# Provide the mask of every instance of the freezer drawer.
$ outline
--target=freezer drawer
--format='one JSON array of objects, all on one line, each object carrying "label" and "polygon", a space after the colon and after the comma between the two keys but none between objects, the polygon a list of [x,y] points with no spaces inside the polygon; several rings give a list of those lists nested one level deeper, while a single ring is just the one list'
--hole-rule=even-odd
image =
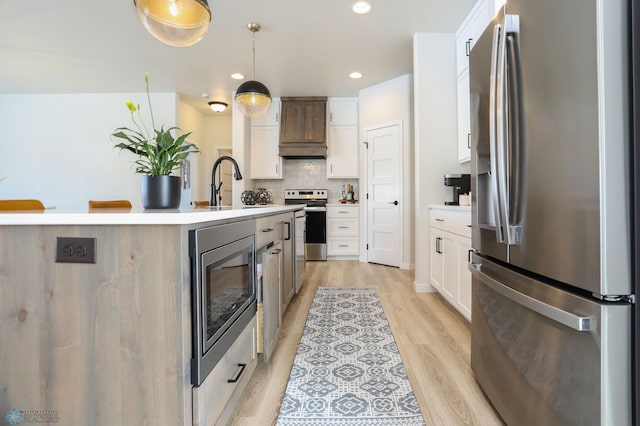
[{"label": "freezer drawer", "polygon": [[626,304],[603,304],[556,288],[474,255],[472,265],[472,325],[471,365],[477,381],[508,425],[631,425],[630,352],[630,306]]}]

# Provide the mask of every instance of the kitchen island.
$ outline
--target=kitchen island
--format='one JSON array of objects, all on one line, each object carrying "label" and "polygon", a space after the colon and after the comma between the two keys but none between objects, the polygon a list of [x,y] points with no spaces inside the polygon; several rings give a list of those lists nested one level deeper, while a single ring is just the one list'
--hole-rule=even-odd
[{"label": "kitchen island", "polygon": [[[23,214],[0,214],[0,396],[0,413],[19,409],[26,416],[49,416],[50,422],[68,425],[194,425],[191,373],[192,346],[191,271],[188,230],[290,212],[300,208],[293,206],[270,206],[261,208],[217,209],[196,209],[192,211],[137,211],[126,213],[51,212]],[[58,237],[95,238],[95,263],[56,263],[56,241]]]}]

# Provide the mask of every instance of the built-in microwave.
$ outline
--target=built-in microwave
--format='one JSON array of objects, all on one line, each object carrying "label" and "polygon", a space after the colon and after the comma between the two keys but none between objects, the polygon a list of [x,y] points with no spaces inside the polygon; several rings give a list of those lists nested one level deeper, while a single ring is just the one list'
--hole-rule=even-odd
[{"label": "built-in microwave", "polygon": [[192,363],[192,384],[199,386],[256,314],[255,245],[255,220],[239,222],[210,227],[189,231],[189,238],[192,280],[193,356]]}]

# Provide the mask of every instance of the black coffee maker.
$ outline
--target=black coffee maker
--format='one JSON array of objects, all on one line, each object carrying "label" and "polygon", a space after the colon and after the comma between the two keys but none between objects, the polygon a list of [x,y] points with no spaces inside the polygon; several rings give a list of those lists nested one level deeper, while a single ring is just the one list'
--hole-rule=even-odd
[{"label": "black coffee maker", "polygon": [[453,187],[453,201],[445,201],[444,205],[459,205],[459,195],[462,194],[469,193],[470,189],[470,174],[446,174],[444,177],[444,185]]}]

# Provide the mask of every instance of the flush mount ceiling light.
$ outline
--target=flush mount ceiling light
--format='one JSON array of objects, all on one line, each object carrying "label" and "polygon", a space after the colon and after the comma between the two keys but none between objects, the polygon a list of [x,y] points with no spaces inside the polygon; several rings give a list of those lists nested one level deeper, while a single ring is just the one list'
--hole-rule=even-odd
[{"label": "flush mount ceiling light", "polygon": [[352,11],[357,14],[366,14],[370,12],[372,8],[371,4],[367,1],[358,1],[354,3],[352,7]]},{"label": "flush mount ceiling light", "polygon": [[269,109],[271,104],[271,96],[269,91],[265,85],[255,80],[255,33],[261,29],[260,25],[256,23],[249,23],[248,28],[252,33],[252,66],[253,80],[246,81],[239,86],[236,92],[235,99],[238,109],[246,116],[251,118],[258,117],[265,115]]},{"label": "flush mount ceiling light", "polygon": [[202,39],[206,33],[211,19],[211,14],[207,0],[134,0],[139,18],[146,29],[157,39],[171,46],[182,47],[193,45]]},{"label": "flush mount ceiling light", "polygon": [[243,75],[239,73],[233,73],[232,75],[231,73],[231,78],[238,80],[240,80],[244,79],[244,75]]},{"label": "flush mount ceiling light", "polygon": [[349,74],[349,77],[353,79],[358,79],[362,77],[362,75],[361,73],[356,71]]},{"label": "flush mount ceiling light", "polygon": [[225,111],[228,105],[227,103],[219,101],[209,101],[208,104],[212,110],[219,113]]}]

